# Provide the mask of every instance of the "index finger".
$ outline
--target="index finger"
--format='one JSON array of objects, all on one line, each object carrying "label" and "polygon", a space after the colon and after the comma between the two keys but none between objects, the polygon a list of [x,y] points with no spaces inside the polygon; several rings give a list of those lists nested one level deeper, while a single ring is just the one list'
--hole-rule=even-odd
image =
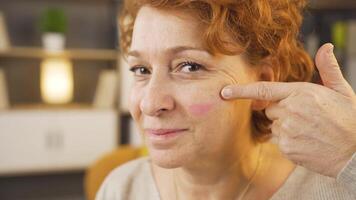
[{"label": "index finger", "polygon": [[244,85],[233,85],[227,86],[221,91],[222,96],[226,99],[253,99],[260,100],[275,101],[279,101],[286,98],[296,90],[298,86],[297,83],[274,82],[260,81],[262,82],[257,82]]}]

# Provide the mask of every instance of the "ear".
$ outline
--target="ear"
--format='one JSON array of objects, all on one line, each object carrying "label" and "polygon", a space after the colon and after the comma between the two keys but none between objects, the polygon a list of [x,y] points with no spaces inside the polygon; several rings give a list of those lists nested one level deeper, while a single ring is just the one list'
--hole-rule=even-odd
[{"label": "ear", "polygon": [[[273,65],[272,59],[268,58],[262,62],[262,64],[257,67],[256,66],[256,71],[257,81],[275,81],[273,68],[272,67],[272,63]],[[270,101],[256,100],[252,100],[251,108],[255,111],[260,111],[266,108],[270,103]]]}]

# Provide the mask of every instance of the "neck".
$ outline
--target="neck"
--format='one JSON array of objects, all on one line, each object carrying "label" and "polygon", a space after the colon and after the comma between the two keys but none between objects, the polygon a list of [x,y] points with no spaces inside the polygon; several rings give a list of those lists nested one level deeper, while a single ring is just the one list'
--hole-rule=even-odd
[{"label": "neck", "polygon": [[260,145],[248,148],[245,152],[240,154],[241,157],[233,159],[229,156],[217,158],[213,160],[209,159],[209,161],[202,162],[199,168],[194,168],[184,167],[175,169],[172,171],[173,177],[176,182],[177,190],[177,194],[186,194],[186,197],[180,199],[197,199],[198,196],[202,199],[235,199],[241,195],[244,191],[254,175],[258,164],[260,153]]},{"label": "neck", "polygon": [[[255,144],[253,145],[236,145],[240,148],[238,150],[234,150],[218,156],[211,156],[209,157],[201,156],[202,159],[197,160],[193,163],[179,168],[171,169],[164,169],[154,166],[160,171],[164,170],[169,177],[168,179],[173,180],[172,188],[170,194],[177,194],[180,196],[176,199],[236,199],[243,193],[250,181],[252,176],[254,176],[260,157],[260,145]],[[171,197],[167,199],[174,199],[177,197]]]}]

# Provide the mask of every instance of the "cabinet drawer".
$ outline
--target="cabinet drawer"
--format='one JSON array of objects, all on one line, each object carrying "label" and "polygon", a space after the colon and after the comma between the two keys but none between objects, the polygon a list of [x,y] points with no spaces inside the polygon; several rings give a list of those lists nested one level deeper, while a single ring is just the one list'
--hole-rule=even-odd
[{"label": "cabinet drawer", "polygon": [[85,168],[103,154],[114,149],[117,145],[117,115],[114,111],[78,110],[66,111],[13,111],[4,113],[0,113],[0,174],[24,173],[50,171],[81,169]]}]

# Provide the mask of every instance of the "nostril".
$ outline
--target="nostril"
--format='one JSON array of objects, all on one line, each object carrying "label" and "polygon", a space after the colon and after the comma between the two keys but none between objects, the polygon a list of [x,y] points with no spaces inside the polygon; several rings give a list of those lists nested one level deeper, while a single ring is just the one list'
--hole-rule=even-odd
[{"label": "nostril", "polygon": [[140,108],[142,112],[148,115],[155,116],[157,116],[161,114],[166,113],[173,109],[174,109],[175,103],[173,97],[165,90],[160,89],[155,88],[157,89],[151,89],[147,91],[143,97],[140,102]]},{"label": "nostril", "polygon": [[156,114],[158,115],[168,110],[169,109],[163,108],[158,110],[157,110]]}]

